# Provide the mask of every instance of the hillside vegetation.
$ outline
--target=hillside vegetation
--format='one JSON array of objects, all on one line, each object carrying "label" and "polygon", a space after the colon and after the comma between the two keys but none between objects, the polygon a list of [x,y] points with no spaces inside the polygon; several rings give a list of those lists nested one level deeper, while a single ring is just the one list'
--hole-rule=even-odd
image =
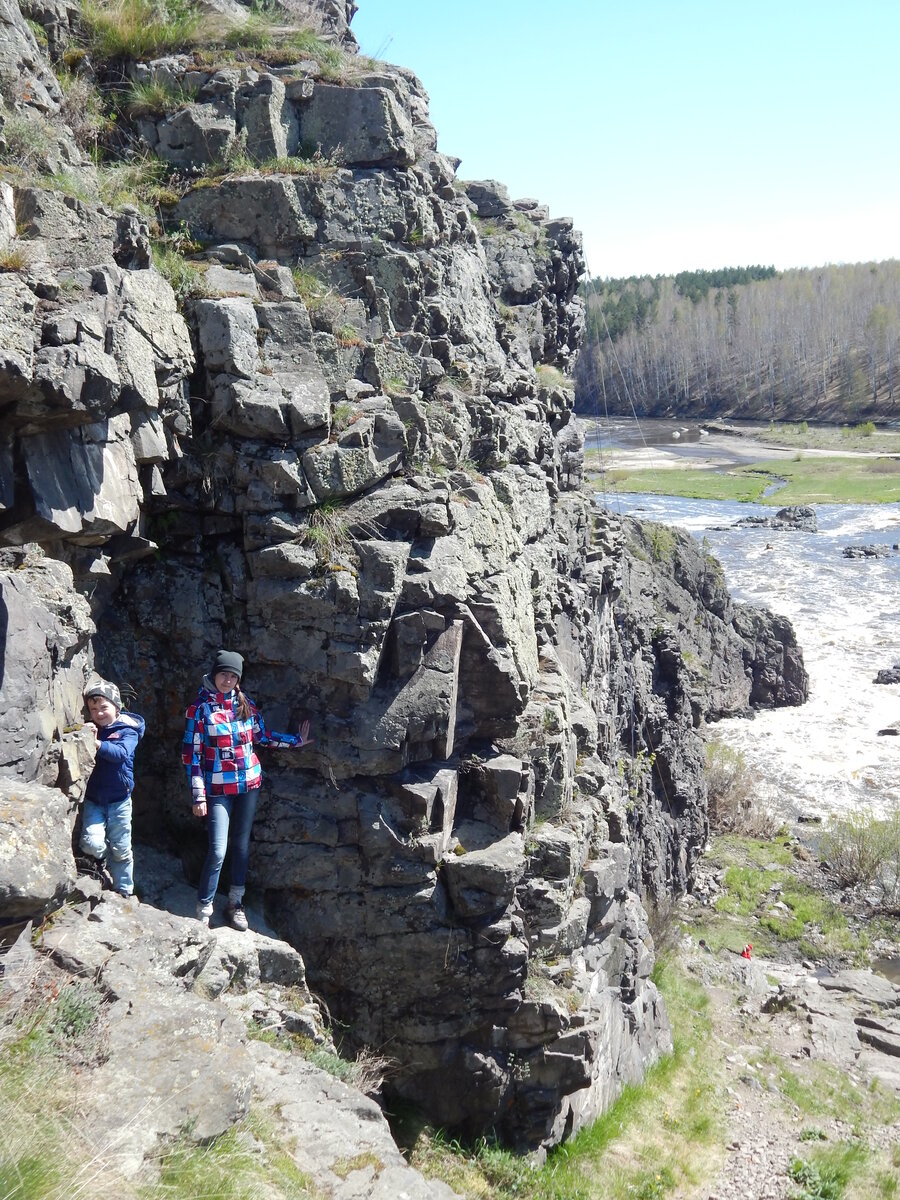
[{"label": "hillside vegetation", "polygon": [[775,272],[773,267],[730,268],[665,276],[590,281],[583,290],[587,304],[587,336],[577,369],[577,403],[581,412],[631,413],[632,404],[639,415],[679,415],[855,421],[863,417],[897,417],[898,365],[900,358],[900,261],[890,261]]}]

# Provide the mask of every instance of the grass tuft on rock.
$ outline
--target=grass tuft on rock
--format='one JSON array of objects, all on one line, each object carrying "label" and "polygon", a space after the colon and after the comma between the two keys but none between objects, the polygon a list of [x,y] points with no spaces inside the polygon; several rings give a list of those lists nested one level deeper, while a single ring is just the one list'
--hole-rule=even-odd
[{"label": "grass tuft on rock", "polygon": [[104,62],[127,59],[145,59],[184,50],[192,46],[200,30],[201,20],[199,11],[186,0],[83,0],[81,7],[81,26],[83,38],[88,49],[95,57]]}]

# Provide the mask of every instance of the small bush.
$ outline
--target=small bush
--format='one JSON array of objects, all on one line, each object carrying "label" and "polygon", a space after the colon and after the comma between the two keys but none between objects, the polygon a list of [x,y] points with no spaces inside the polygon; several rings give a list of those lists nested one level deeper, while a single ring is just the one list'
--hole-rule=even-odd
[{"label": "small bush", "polygon": [[304,542],[312,548],[321,560],[329,560],[335,552],[346,547],[350,541],[348,520],[340,505],[334,502],[326,502],[313,509],[303,536]]},{"label": "small bush", "polygon": [[272,20],[266,12],[257,9],[244,24],[229,27],[222,38],[223,45],[235,56],[258,56],[270,63],[288,64],[299,59],[313,59],[319,66],[319,74],[324,78],[341,79],[355,66],[339,47],[324,40],[313,29],[295,29],[286,31]]},{"label": "small bush", "polygon": [[788,1170],[789,1177],[802,1189],[797,1196],[797,1200],[841,1200],[849,1183],[862,1167],[868,1154],[867,1148],[861,1142],[845,1142],[818,1153],[808,1161],[796,1158],[791,1161]]},{"label": "small bush", "polygon": [[308,308],[315,308],[323,304],[329,292],[328,287],[321,278],[311,271],[299,266],[292,270],[293,281],[299,297]]},{"label": "small bush", "polygon": [[757,803],[754,795],[752,777],[743,754],[717,740],[712,740],[706,744],[705,776],[707,785],[709,821],[714,833],[737,833],[752,837],[772,837],[778,830],[780,823],[774,815]]},{"label": "small bush", "polygon": [[170,165],[149,154],[144,157],[102,166],[98,170],[98,186],[101,199],[112,207],[119,208],[126,204],[132,204],[148,217],[152,217],[159,205],[175,204],[182,193],[172,182],[172,169]]},{"label": "small bush", "polygon": [[674,532],[668,526],[647,523],[647,536],[653,561],[660,563],[669,563],[673,561],[675,552],[676,540]]},{"label": "small bush", "polygon": [[30,112],[14,113],[6,118],[0,130],[6,145],[0,161],[9,162],[23,169],[40,165],[39,161],[48,153],[53,143],[52,132],[47,122],[37,114]]},{"label": "small bush", "polygon": [[841,816],[832,816],[821,843],[821,854],[835,872],[842,885],[847,886],[859,885],[875,889],[886,906],[894,908],[900,906],[900,805],[895,804],[883,817],[876,816],[871,808],[858,809]]},{"label": "small bush", "polygon": [[100,137],[113,123],[104,112],[100,93],[91,81],[79,75],[63,70],[58,75],[63,95],[60,115],[72,131],[74,138],[81,149],[95,151]]}]

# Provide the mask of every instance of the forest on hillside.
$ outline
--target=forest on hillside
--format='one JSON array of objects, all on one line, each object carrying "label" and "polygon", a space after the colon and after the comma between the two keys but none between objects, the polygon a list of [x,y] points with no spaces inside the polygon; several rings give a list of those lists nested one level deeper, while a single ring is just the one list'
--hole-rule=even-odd
[{"label": "forest on hillside", "polygon": [[851,421],[900,418],[898,368],[900,364],[900,260],[776,272],[772,267],[727,268],[666,276],[592,280],[585,284],[587,332],[576,370],[577,407],[582,414],[625,413],[660,416],[675,415]]}]

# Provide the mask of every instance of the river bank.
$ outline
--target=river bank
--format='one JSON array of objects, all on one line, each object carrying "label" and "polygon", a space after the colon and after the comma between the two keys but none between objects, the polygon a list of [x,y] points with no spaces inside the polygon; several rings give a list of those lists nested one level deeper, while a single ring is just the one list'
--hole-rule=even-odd
[{"label": "river bank", "polygon": [[693,423],[668,419],[632,420],[615,418],[602,422],[584,421],[587,466],[589,470],[604,471],[686,470],[697,469],[720,470],[772,460],[791,460],[798,452],[810,458],[871,458],[900,454],[900,430],[890,426],[867,433],[840,426],[767,425],[755,422],[723,422]]}]

